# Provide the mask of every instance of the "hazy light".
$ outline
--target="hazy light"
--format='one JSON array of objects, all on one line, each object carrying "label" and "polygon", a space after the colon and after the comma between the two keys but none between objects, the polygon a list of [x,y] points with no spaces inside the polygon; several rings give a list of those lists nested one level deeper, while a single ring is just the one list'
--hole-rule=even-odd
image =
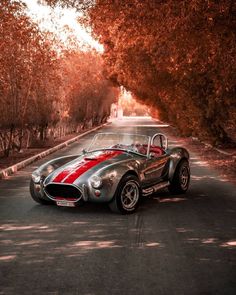
[{"label": "hazy light", "polygon": [[125,89],[124,87],[123,90],[121,93],[121,95],[124,100],[128,100],[129,101],[133,99],[132,93],[126,90]]},{"label": "hazy light", "polygon": [[236,247],[236,240],[232,240],[234,241],[229,241],[222,244],[221,246],[224,247]]},{"label": "hazy light", "polygon": [[68,45],[72,39],[84,50],[88,50],[92,48],[100,52],[103,52],[103,46],[96,41],[92,37],[76,20],[83,14],[76,12],[76,9],[62,8],[58,6],[52,8],[52,7],[40,4],[35,0],[23,0],[28,6],[27,13],[33,20],[37,22],[42,30],[46,30],[51,32],[56,35],[59,40],[66,45]]},{"label": "hazy light", "polygon": [[0,256],[0,261],[8,261],[12,260],[17,256],[15,255],[8,255],[6,256]]},{"label": "hazy light", "polygon": [[151,243],[147,243],[146,246],[149,247],[153,247],[160,246],[160,243],[153,242]]}]

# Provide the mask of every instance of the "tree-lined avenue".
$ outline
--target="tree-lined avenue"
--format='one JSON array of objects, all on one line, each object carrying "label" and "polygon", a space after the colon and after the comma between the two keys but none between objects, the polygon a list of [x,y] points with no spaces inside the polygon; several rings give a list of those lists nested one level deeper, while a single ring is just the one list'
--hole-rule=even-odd
[{"label": "tree-lined avenue", "polygon": [[[191,186],[187,194],[174,197],[164,191],[144,200],[136,213],[129,215],[115,215],[103,204],[88,204],[79,208],[61,208],[54,206],[42,206],[37,204],[30,198],[28,186],[31,172],[35,167],[52,158],[64,155],[78,153],[88,144],[95,133],[86,136],[70,146],[27,167],[8,179],[0,181],[0,276],[1,294],[112,294],[161,294],[165,295],[174,294],[180,295],[219,294],[226,295],[235,294],[236,256],[236,201],[235,186],[220,179],[216,172],[206,166],[203,161],[191,153],[191,169],[192,175]],[[100,131],[136,133],[152,135],[158,131],[165,133],[166,126],[147,118],[137,119],[115,120]],[[178,141],[170,141],[170,145],[178,145]]]}]

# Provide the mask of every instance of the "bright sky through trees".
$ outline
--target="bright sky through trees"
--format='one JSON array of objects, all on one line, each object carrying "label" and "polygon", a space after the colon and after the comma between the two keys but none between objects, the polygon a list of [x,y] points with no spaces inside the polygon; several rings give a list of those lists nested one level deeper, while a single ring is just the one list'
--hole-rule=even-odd
[{"label": "bright sky through trees", "polygon": [[88,47],[94,48],[101,53],[103,50],[103,46],[93,39],[89,33],[78,23],[77,19],[81,15],[74,9],[62,8],[58,6],[54,8],[44,5],[39,4],[37,0],[23,0],[28,6],[27,12],[30,17],[39,23],[41,29],[50,31],[56,34],[56,35],[63,43],[68,44],[68,41],[72,39],[76,41],[82,47],[88,49]]}]

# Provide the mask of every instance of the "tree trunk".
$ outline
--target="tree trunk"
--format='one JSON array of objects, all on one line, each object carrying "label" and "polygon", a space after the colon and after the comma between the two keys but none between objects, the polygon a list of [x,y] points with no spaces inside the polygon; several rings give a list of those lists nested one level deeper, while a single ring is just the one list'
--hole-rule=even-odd
[{"label": "tree trunk", "polygon": [[4,156],[7,157],[9,157],[12,146],[12,142],[14,129],[14,125],[12,123],[10,130],[9,140],[8,143],[7,147],[4,152]]},{"label": "tree trunk", "polygon": [[30,130],[27,129],[27,135],[26,148],[27,150],[29,148],[30,142],[31,133]]},{"label": "tree trunk", "polygon": [[41,125],[39,131],[40,135],[39,139],[40,137],[40,141],[43,141],[44,139],[44,127],[42,126]]}]

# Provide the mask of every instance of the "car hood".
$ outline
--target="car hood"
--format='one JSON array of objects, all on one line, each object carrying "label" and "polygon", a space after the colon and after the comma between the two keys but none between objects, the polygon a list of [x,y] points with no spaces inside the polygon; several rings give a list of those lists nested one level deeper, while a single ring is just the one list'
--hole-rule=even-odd
[{"label": "car hood", "polygon": [[104,150],[100,151],[97,151],[85,154],[68,163],[57,169],[48,176],[45,180],[44,185],[46,185],[50,183],[54,183],[71,184],[77,183],[77,180],[82,178],[87,179],[98,170],[110,165],[111,164],[117,163],[124,160],[133,159],[133,155],[121,150]]}]

